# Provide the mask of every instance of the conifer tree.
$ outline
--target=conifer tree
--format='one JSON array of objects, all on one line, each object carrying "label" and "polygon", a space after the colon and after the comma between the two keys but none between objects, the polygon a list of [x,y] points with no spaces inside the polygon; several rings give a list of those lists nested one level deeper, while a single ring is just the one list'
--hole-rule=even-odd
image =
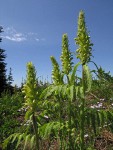
[{"label": "conifer tree", "polygon": [[12,84],[14,80],[13,79],[12,72],[12,68],[10,68],[9,73],[7,79],[7,86],[8,90],[12,93],[13,92],[13,88]]},{"label": "conifer tree", "polygon": [[8,85],[11,86],[13,81],[15,81],[13,79],[12,72],[12,68],[10,68],[8,77],[7,78]]},{"label": "conifer tree", "polygon": [[[6,55],[3,53],[6,51],[0,48],[0,96],[1,94],[4,90],[5,90],[7,85],[6,72],[6,65],[5,61]],[[0,25],[0,33],[3,32],[3,29]],[[0,41],[1,43],[2,39],[0,36]]]}]

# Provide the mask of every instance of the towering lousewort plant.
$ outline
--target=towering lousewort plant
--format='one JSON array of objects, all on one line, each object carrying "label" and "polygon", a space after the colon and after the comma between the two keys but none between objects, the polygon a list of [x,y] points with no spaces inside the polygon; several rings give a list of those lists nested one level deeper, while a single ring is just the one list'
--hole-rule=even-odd
[{"label": "towering lousewort plant", "polygon": [[[52,73],[52,77],[54,86],[58,87],[57,88],[61,86],[63,83],[63,76],[61,71],[60,70],[59,65],[55,58],[53,56],[49,57],[51,58],[53,68]],[[62,106],[61,93],[56,90],[55,93],[55,97],[58,101],[59,105],[59,117],[60,127],[61,129],[62,119]],[[60,150],[62,150],[62,131],[61,130],[59,131],[60,137]]]},{"label": "towering lousewort plant", "polygon": [[[63,81],[64,77],[64,75],[67,79],[67,83],[69,83],[69,76],[68,76],[69,74],[72,70],[72,58],[73,60],[71,53],[69,49],[68,38],[67,34],[64,34],[62,38],[62,53],[60,58],[61,58],[62,65],[62,69],[60,72],[59,66],[56,60],[53,56],[51,57],[52,65],[53,65],[52,76],[53,82],[56,87],[56,89],[59,89],[55,91],[55,97],[57,98],[59,105],[59,116],[60,128],[63,121],[62,116],[63,116],[62,112],[63,112],[62,104],[63,102],[63,98],[62,100],[63,94],[63,87],[65,87],[65,85]],[[69,150],[71,146],[72,148],[71,132],[71,102],[69,98],[65,95],[65,99],[67,101],[68,105],[67,113],[68,119],[68,125],[70,129],[68,136],[69,142],[68,141],[69,145],[68,143]],[[62,132],[60,129],[60,149],[62,149],[63,143],[63,138],[64,138],[62,134]],[[66,91],[69,91],[68,90],[67,86],[65,92],[64,92],[66,95]]]},{"label": "towering lousewort plant", "polygon": [[[62,72],[65,76],[66,74],[67,80],[67,85],[68,85],[70,84],[69,75],[72,70],[72,66],[73,64],[72,60],[73,58],[71,53],[69,49],[69,43],[67,34],[64,34],[62,37],[62,52],[60,57],[62,64]],[[71,125],[72,127],[71,123],[72,125],[71,119],[72,121],[71,112],[72,111],[71,108],[72,103],[71,105],[71,99],[67,97],[66,98],[66,99],[68,103],[67,111],[68,121],[68,126],[69,130],[68,135],[68,142],[69,140],[68,144],[69,142],[68,147],[70,149],[72,149],[72,144],[71,129]],[[66,92],[67,91],[68,94],[69,89],[67,88]]]},{"label": "towering lousewort plant", "polygon": [[[90,72],[88,68],[87,64],[90,60],[92,55],[92,47],[90,46],[94,45],[90,42],[90,36],[88,34],[85,22],[85,15],[83,11],[80,11],[78,21],[78,27],[77,38],[75,38],[76,44],[78,45],[78,49],[76,51],[76,57],[80,59],[80,61],[82,64],[82,89],[83,89],[82,93],[83,97],[81,98],[80,113],[80,119],[81,117],[80,126],[80,150],[83,150],[84,148],[84,131],[85,115],[84,116],[85,113],[84,109],[85,105],[85,100],[86,88],[86,84],[85,80],[89,78],[90,77],[92,77],[88,74],[90,74]],[[92,80],[87,80],[90,81]]]},{"label": "towering lousewort plant", "polygon": [[28,109],[28,111],[30,115],[29,117],[33,116],[32,117],[32,119],[34,130],[36,142],[36,149],[39,150],[39,137],[38,128],[38,124],[36,120],[36,114],[35,114],[37,110],[37,100],[38,98],[37,85],[36,73],[34,65],[33,66],[32,62],[28,62],[30,63],[27,63],[27,76],[26,83],[23,88],[23,93],[25,93],[25,105]]}]

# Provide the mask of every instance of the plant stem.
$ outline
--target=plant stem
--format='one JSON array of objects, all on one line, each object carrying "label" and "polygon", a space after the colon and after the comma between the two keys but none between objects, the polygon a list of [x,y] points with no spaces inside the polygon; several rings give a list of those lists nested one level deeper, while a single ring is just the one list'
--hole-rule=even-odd
[{"label": "plant stem", "polygon": [[59,115],[60,127],[60,133],[59,131],[60,137],[60,150],[62,150],[63,138],[61,127],[62,125],[62,102],[60,96],[59,97],[59,107],[60,105],[59,110]]},{"label": "plant stem", "polygon": [[[72,110],[71,105],[71,100],[72,99],[68,98],[68,127],[69,131],[68,135],[69,141],[69,149],[71,150],[72,144],[71,132],[72,128],[71,121],[71,108]],[[68,75],[67,76],[67,81],[68,85],[70,85],[70,81]]]},{"label": "plant stem", "polygon": [[37,124],[36,118],[33,112],[33,116],[32,120],[33,118],[33,123],[34,131],[36,138],[36,150],[39,150],[39,137]]},{"label": "plant stem", "polygon": [[85,120],[84,109],[85,105],[84,107],[85,101],[85,83],[84,70],[84,65],[82,65],[82,80],[83,94],[84,96],[81,100],[81,108],[80,112],[81,110],[80,115],[81,120],[80,124],[81,122],[80,127],[80,139],[81,141],[80,146],[80,150],[83,150],[84,148],[84,126]]},{"label": "plant stem", "polygon": [[71,150],[72,144],[71,131],[72,130],[71,123],[71,101],[72,100],[68,99],[68,120],[69,134],[69,149]]}]

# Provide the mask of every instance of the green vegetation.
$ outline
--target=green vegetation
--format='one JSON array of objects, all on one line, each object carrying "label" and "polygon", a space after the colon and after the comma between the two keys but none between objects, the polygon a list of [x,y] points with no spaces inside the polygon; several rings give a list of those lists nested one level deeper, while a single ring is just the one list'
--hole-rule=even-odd
[{"label": "green vegetation", "polygon": [[[50,150],[93,150],[102,149],[111,150],[113,146],[113,111],[112,107],[113,95],[113,78],[108,71],[108,74],[102,69],[104,68],[98,67],[95,63],[91,61],[92,52],[92,48],[93,44],[91,43],[89,34],[86,27],[85,20],[85,15],[83,11],[80,11],[78,21],[78,28],[77,37],[74,39],[78,47],[76,51],[76,56],[78,60],[79,60],[77,64],[74,64],[74,56],[71,52],[69,48],[69,44],[68,35],[64,34],[62,37],[62,50],[60,58],[61,62],[61,68],[54,56],[50,57],[52,64],[52,83],[44,84],[39,81],[36,76],[36,72],[35,67],[31,62],[27,63],[27,74],[25,83],[21,89],[13,88],[13,93],[9,92],[5,92],[1,94],[0,101],[1,108],[0,111],[0,142],[3,150]],[[96,69],[92,71],[89,67],[89,63],[94,63]],[[10,75],[8,79],[10,79],[9,84],[11,87],[12,75],[10,69]],[[77,71],[80,66],[81,68],[81,75],[78,76]]]}]

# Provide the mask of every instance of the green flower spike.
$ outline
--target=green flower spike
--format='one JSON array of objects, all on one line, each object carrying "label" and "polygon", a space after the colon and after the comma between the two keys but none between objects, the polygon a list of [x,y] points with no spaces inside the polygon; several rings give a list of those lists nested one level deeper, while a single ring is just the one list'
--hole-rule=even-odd
[{"label": "green flower spike", "polygon": [[68,38],[67,34],[64,34],[62,38],[62,53],[60,59],[61,57],[62,65],[62,69],[63,73],[67,74],[68,75],[72,69],[72,63],[73,65],[72,60],[73,59],[71,53],[69,49]]},{"label": "green flower spike", "polygon": [[38,94],[37,89],[37,84],[36,73],[34,65],[33,66],[32,62],[28,62],[30,63],[27,63],[27,76],[26,83],[23,88],[23,94],[24,92],[26,96],[25,97],[26,100],[25,105],[30,107],[31,108],[33,112],[35,112],[36,106],[36,102]]},{"label": "green flower spike", "polygon": [[53,82],[55,85],[59,85],[62,81],[61,73],[59,67],[59,65],[55,58],[53,56],[49,57],[51,58],[52,66],[53,66],[52,75]]},{"label": "green flower spike", "polygon": [[77,38],[75,38],[76,44],[78,45],[78,49],[76,51],[77,56],[75,57],[79,58],[83,65],[89,62],[90,60],[91,55],[92,57],[92,47],[93,45],[90,41],[90,36],[88,34],[85,22],[85,15],[83,11],[80,11],[78,21],[78,29]]}]

